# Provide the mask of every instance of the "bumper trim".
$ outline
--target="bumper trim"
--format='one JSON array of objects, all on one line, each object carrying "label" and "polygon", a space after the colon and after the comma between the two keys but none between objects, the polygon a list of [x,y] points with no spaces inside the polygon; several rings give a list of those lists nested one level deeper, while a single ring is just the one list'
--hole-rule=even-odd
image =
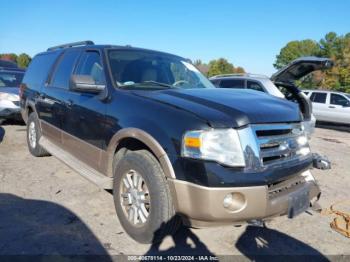
[{"label": "bumper trim", "polygon": [[[207,187],[188,182],[175,179],[168,179],[169,186],[173,189],[171,192],[176,195],[173,197],[176,201],[175,207],[178,213],[187,217],[186,221],[188,225],[195,227],[204,227],[229,224],[240,224],[253,219],[266,219],[287,214],[288,208],[288,199],[290,194],[299,190],[305,190],[306,187],[309,187],[309,195],[310,203],[313,198],[318,196],[320,192],[319,188],[314,180],[304,178],[312,176],[309,170],[296,176],[303,179],[303,183],[294,183],[296,178],[290,179],[294,187],[288,188],[284,191],[283,190],[273,197],[269,196],[271,189],[267,185],[263,186],[237,187]],[[234,194],[244,195],[243,202],[241,197],[238,203],[241,207],[232,210],[224,207],[223,202],[224,198],[229,194]],[[285,180],[282,184],[288,184],[289,180]]]}]

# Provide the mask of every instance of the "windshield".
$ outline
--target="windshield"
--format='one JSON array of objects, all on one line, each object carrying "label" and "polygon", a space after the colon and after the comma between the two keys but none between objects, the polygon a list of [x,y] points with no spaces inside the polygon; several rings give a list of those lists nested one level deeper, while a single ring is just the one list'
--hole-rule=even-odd
[{"label": "windshield", "polygon": [[22,80],[24,73],[14,72],[0,72],[0,87],[19,87],[20,84]]},{"label": "windshield", "polygon": [[350,100],[350,94],[346,94],[346,95]]},{"label": "windshield", "polygon": [[118,86],[118,87],[128,89],[145,89],[149,90],[169,88],[182,88],[186,89],[193,88],[215,88],[211,82],[205,77],[189,62],[176,56],[150,51],[126,50],[111,50],[108,56],[113,79]]}]

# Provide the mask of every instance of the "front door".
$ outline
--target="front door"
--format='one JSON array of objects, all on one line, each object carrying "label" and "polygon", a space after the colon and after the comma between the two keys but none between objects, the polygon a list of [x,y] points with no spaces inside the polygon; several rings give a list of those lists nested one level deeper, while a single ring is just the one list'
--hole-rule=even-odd
[{"label": "front door", "polygon": [[[103,140],[105,132],[105,121],[106,105],[98,94],[87,93],[70,90],[69,95],[65,101],[66,109],[66,117],[62,120],[63,138],[63,146],[79,159],[97,170],[101,170],[101,161],[103,146]],[[75,69],[74,74],[79,75],[89,75],[94,79],[96,84],[105,85],[105,77],[103,67],[101,60],[101,54],[97,51],[92,50],[90,51],[84,51],[81,56]]]},{"label": "front door", "polygon": [[350,101],[344,96],[340,94],[331,93],[330,96],[329,109],[329,113],[334,122],[350,124]]}]

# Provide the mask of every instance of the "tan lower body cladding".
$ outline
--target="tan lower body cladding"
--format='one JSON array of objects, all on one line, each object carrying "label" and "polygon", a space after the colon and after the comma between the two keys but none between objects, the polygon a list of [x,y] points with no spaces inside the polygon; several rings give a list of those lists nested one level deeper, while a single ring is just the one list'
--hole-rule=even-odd
[{"label": "tan lower body cladding", "polygon": [[[230,224],[238,224],[255,219],[264,219],[287,214],[289,198],[290,194],[299,190],[308,190],[310,202],[315,198],[319,196],[320,191],[309,170],[300,175],[272,186],[231,187],[218,187],[214,188],[201,186],[188,182],[172,179],[168,179],[170,186],[175,191],[177,202],[177,212],[185,215],[188,220],[188,224],[195,227],[203,227]],[[225,197],[230,200],[225,203]]]}]

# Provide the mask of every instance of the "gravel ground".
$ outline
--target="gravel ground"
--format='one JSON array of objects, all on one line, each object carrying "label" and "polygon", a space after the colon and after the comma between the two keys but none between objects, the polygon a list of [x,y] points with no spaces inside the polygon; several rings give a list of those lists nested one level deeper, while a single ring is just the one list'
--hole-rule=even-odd
[{"label": "gravel ground", "polygon": [[[272,254],[277,255],[294,254],[323,255],[350,254],[350,239],[345,237],[334,231],[329,227],[332,217],[324,216],[314,212],[305,213],[292,220],[282,217],[269,222],[266,228],[249,226],[235,227],[231,226],[203,229],[183,229],[173,237],[167,237],[159,246],[138,244],[124,232],[115,213],[112,195],[87,181],[54,157],[36,158],[29,154],[25,139],[26,127],[21,125],[0,125],[0,254],[106,254],[110,255],[121,254],[141,255],[146,254],[205,254],[224,255],[241,254],[251,259],[257,255]],[[350,199],[350,132],[317,128],[311,143],[313,151],[329,157],[333,165],[331,170],[325,171],[313,170],[313,174],[319,182],[323,193],[320,203],[323,208],[339,200]]]}]

